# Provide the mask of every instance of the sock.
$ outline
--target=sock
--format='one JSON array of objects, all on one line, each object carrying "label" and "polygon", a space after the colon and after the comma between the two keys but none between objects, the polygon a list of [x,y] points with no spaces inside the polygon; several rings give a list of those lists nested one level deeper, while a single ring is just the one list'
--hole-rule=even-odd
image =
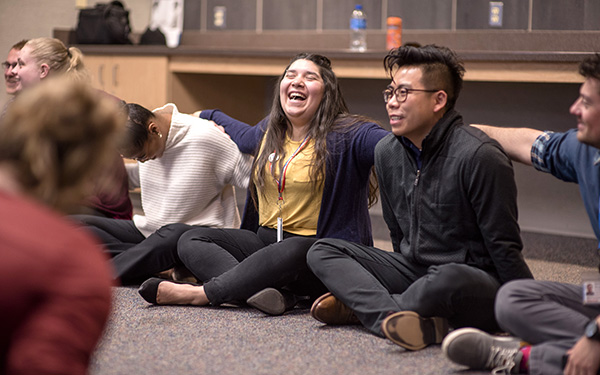
[{"label": "sock", "polygon": [[529,373],[529,369],[528,362],[530,356],[531,346],[524,346],[519,350],[522,354],[522,358],[519,365],[519,373],[527,374]]}]

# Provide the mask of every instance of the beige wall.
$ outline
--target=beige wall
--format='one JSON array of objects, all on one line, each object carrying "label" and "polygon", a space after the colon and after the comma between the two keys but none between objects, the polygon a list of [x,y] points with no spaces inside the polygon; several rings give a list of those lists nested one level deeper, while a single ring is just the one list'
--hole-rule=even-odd
[{"label": "beige wall", "polygon": [[[22,39],[40,37],[51,37],[54,28],[75,28],[77,21],[78,11],[75,6],[75,0],[20,0],[14,1],[0,0],[0,62],[4,60],[9,49],[13,44]],[[148,24],[151,0],[121,0],[130,11],[130,21],[133,31],[142,32]],[[3,84],[0,93],[0,105],[4,105],[7,99]],[[88,4],[92,6],[96,1],[88,0]],[[108,2],[108,0],[99,2]]]}]

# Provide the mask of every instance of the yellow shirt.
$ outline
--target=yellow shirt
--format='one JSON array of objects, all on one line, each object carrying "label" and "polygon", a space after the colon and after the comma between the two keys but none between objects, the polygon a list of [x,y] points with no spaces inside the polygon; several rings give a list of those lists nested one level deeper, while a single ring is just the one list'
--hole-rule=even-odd
[{"label": "yellow shirt", "polygon": [[[320,180],[316,185],[311,183],[309,176],[310,166],[314,149],[314,142],[311,138],[305,146],[289,163],[285,176],[285,182],[282,193],[283,201],[281,213],[283,219],[283,230],[295,234],[308,236],[316,235],[317,225],[321,204],[323,188]],[[270,167],[267,163],[264,194],[258,193],[259,209],[259,219],[260,225],[271,228],[277,228],[277,218],[281,214],[277,204],[279,195],[277,182],[271,177]],[[284,163],[295,152],[302,142],[296,142],[286,137]],[[278,161],[274,161],[275,175],[279,180],[280,176]]]}]

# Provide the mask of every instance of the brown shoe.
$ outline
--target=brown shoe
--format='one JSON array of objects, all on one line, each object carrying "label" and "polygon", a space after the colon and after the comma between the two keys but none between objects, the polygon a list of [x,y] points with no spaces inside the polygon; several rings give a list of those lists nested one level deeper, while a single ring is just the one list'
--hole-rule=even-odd
[{"label": "brown shoe", "polygon": [[200,283],[193,274],[183,266],[176,266],[172,268],[158,273],[156,277],[169,281],[173,281],[195,283]]},{"label": "brown shoe", "polygon": [[316,299],[311,308],[311,313],[312,317],[319,321],[329,325],[343,325],[360,324],[360,322],[352,310],[330,293],[327,293]]},{"label": "brown shoe", "polygon": [[402,311],[389,315],[382,323],[382,330],[385,336],[397,345],[409,350],[420,350],[432,344],[440,344],[448,332],[448,323],[446,319],[438,317],[424,318],[411,311]]}]

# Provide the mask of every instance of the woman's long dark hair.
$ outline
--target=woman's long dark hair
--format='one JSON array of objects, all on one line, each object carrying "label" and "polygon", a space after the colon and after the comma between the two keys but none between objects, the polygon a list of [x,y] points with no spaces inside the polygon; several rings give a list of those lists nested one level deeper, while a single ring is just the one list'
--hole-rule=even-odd
[{"label": "woman's long dark hair", "polygon": [[[264,191],[265,182],[267,178],[275,178],[274,169],[268,177],[266,172],[268,160],[268,156],[273,152],[280,156],[279,161],[279,171],[287,158],[284,151],[286,133],[291,135],[292,127],[281,105],[280,94],[280,85],[291,65],[298,60],[307,60],[316,64],[319,68],[319,72],[324,84],[323,98],[314,116],[310,121],[308,134],[314,142],[314,154],[309,173],[312,184],[323,183],[325,175],[328,152],[326,144],[327,135],[332,131],[343,132],[350,130],[366,121],[373,121],[362,116],[353,115],[349,114],[348,108],[340,89],[337,78],[332,69],[330,60],[326,57],[318,54],[308,53],[301,53],[293,57],[283,73],[279,78],[275,87],[273,102],[267,127],[262,150],[255,159],[253,169],[254,183],[258,191]],[[376,181],[372,177],[370,184],[369,204],[375,203],[377,188]]]}]

